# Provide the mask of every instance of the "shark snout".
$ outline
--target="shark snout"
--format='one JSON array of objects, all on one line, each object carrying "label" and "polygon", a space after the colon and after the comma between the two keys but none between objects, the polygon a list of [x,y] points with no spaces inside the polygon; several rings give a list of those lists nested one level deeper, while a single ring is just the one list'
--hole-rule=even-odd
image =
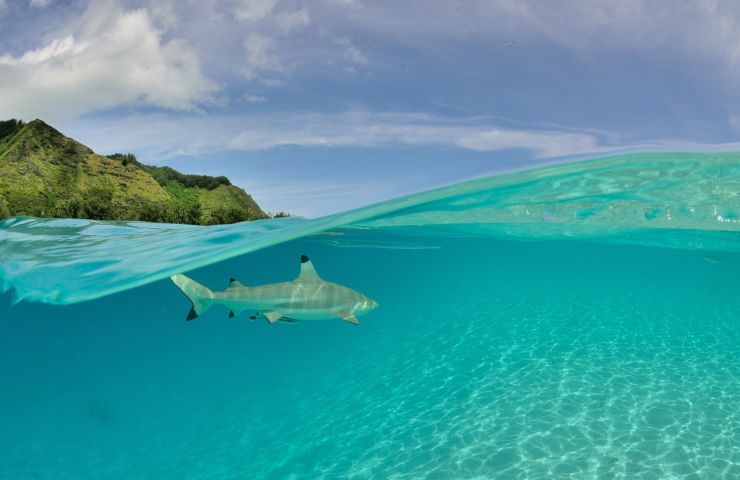
[{"label": "shark snout", "polygon": [[373,299],[369,298],[366,298],[364,309],[367,312],[371,311],[379,307],[379,306],[378,302]]},{"label": "shark snout", "polygon": [[358,302],[354,308],[354,312],[359,315],[365,314],[375,309],[379,306],[378,302],[370,298],[362,296],[364,297]]}]

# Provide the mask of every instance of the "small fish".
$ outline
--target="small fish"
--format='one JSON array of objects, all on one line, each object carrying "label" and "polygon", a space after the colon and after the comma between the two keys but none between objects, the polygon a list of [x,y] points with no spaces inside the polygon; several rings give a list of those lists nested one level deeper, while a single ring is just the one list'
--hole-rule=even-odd
[{"label": "small fish", "polygon": [[718,264],[722,262],[722,257],[718,256],[710,255],[699,257],[703,260],[708,263],[714,264]]},{"label": "small fish", "polygon": [[[178,273],[170,278],[178,286],[193,304],[186,320],[192,320],[201,315],[213,305],[220,304],[227,306],[230,310],[229,316],[233,317],[245,311],[256,311],[271,324],[279,321],[294,322],[298,320],[315,320],[329,318],[338,318],[355,325],[360,324],[356,316],[365,314],[378,307],[378,302],[356,291],[342,285],[326,281],[320,278],[312,263],[306,255],[302,255],[300,272],[297,278],[292,281],[251,287],[244,285],[232,278],[229,286],[225,291],[215,292],[185,276]],[[249,318],[255,319],[258,315],[253,315]]]}]

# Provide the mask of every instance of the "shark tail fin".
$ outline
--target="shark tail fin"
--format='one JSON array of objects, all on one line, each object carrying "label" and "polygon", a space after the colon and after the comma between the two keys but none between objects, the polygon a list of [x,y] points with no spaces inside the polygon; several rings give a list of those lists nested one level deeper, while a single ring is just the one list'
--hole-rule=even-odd
[{"label": "shark tail fin", "polygon": [[170,277],[173,282],[188,298],[192,302],[192,307],[187,317],[188,321],[192,320],[201,315],[212,305],[213,296],[213,292],[206,287],[184,275],[177,274]]}]

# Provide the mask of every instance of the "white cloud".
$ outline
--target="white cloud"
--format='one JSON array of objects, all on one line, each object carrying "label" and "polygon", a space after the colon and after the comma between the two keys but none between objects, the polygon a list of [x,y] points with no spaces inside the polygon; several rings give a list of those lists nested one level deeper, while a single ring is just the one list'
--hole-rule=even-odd
[{"label": "white cloud", "polygon": [[245,51],[246,49],[247,64],[243,71],[245,77],[250,80],[255,78],[258,73],[269,72],[282,72],[285,68],[278,57],[273,51],[274,47],[274,42],[271,38],[256,32],[249,34],[244,43]]},{"label": "white cloud", "polygon": [[531,150],[539,157],[555,157],[579,153],[592,152],[598,150],[598,144],[595,137],[588,134],[556,131],[516,130],[493,128],[484,128],[479,130],[473,130],[460,135],[455,142],[460,147],[479,151],[497,150],[509,148],[525,148]]},{"label": "white cloud", "polygon": [[50,4],[52,0],[30,0],[30,5],[33,7],[45,7],[49,5]]},{"label": "white cloud", "polygon": [[256,114],[240,117],[140,115],[104,122],[94,121],[95,127],[82,121],[71,126],[70,134],[103,153],[121,150],[145,153],[147,158],[162,159],[179,155],[194,155],[224,151],[256,151],[285,146],[320,147],[389,147],[403,145],[430,145],[449,146],[478,151],[493,151],[507,149],[526,149],[538,158],[597,152],[602,149],[595,134],[553,130],[531,130],[507,128],[479,122],[464,122],[418,114],[379,114],[363,112],[351,112],[339,114]]},{"label": "white cloud", "polygon": [[[740,3],[731,1],[691,2],[654,2],[647,0],[565,2],[556,9],[544,2],[521,0],[470,0],[462,10],[453,2],[438,0],[424,1],[424,15],[418,15],[418,4],[414,2],[359,2],[344,0],[326,0],[322,2],[300,2],[289,0],[242,0],[233,4],[233,16],[243,26],[248,26],[245,37],[258,34],[263,42],[247,47],[247,78],[259,81],[263,72],[269,79],[277,73],[284,77],[302,67],[312,68],[321,63],[349,70],[368,65],[367,57],[374,54],[356,46],[368,43],[385,54],[385,64],[396,60],[387,52],[412,51],[430,59],[454,49],[481,46],[493,49],[515,39],[519,49],[564,50],[579,56],[603,57],[615,53],[630,54],[644,59],[654,58],[658,63],[672,57],[690,67],[704,68],[709,64],[734,80],[740,80]],[[269,61],[263,71],[254,60],[255,55]],[[247,39],[248,46],[255,39]]]},{"label": "white cloud", "polygon": [[737,113],[733,112],[731,112],[728,116],[727,122],[736,132],[740,132],[740,117]]},{"label": "white cloud", "polygon": [[251,93],[250,94],[246,94],[242,96],[243,100],[249,103],[262,103],[266,101],[267,99],[265,96]]},{"label": "white cloud", "polygon": [[732,0],[719,0],[688,2],[657,2],[650,0],[625,0],[617,2],[607,0],[558,2],[557,9],[548,2],[533,0],[470,0],[463,8],[456,8],[454,2],[438,1],[425,2],[424,15],[417,15],[418,5],[412,2],[369,2],[351,9],[334,9],[335,21],[350,24],[354,30],[368,32],[372,37],[432,54],[439,48],[449,49],[452,41],[475,42],[493,48],[515,39],[519,48],[562,49],[581,56],[600,56],[619,53],[654,59],[656,65],[672,58],[674,64],[705,70],[709,66],[719,70],[733,81],[740,80],[740,3]]},{"label": "white cloud", "polygon": [[55,58],[67,55],[75,55],[84,51],[90,45],[87,43],[82,43],[76,42],[74,36],[70,35],[61,39],[54,39],[48,46],[26,52],[20,57],[16,58],[6,54],[0,57],[0,65],[16,66],[25,64],[30,65],[36,65],[41,64]]},{"label": "white cloud", "polygon": [[283,33],[288,33],[296,27],[305,26],[309,25],[310,19],[308,12],[304,7],[299,10],[283,12],[276,14],[276,24]]},{"label": "white cloud", "polygon": [[[280,77],[284,76],[292,67],[292,63],[302,63],[295,61],[292,33],[296,29],[309,25],[310,19],[308,11],[305,7],[297,8],[279,8],[282,4],[277,0],[242,0],[236,4],[234,16],[240,23],[249,25],[249,30],[243,43],[246,55],[246,60],[242,73],[247,80],[257,80],[267,85],[274,82],[283,83]],[[287,65],[285,59],[292,59]]]},{"label": "white cloud", "polygon": [[178,110],[194,109],[200,104],[212,101],[217,86],[202,74],[198,59],[185,41],[176,39],[164,41],[145,9],[112,13],[110,7],[97,10],[93,6],[84,16],[76,34],[68,34],[53,40],[46,45],[15,56],[7,54],[0,56],[0,82],[5,88],[0,100],[0,110],[7,116],[60,118],[123,104],[140,104]]},{"label": "white cloud", "polygon": [[150,4],[147,10],[153,21],[163,32],[174,30],[178,25],[179,19],[177,13],[177,7],[173,0],[160,0],[150,3]]},{"label": "white cloud", "polygon": [[368,63],[368,59],[362,51],[353,44],[350,38],[346,37],[332,37],[332,40],[342,53],[343,58],[353,65],[364,65]]},{"label": "white cloud", "polygon": [[308,10],[304,7],[293,10],[287,9],[280,10],[276,8],[280,2],[279,0],[239,0],[234,7],[234,18],[253,27],[257,24],[263,28],[269,28],[275,26],[284,33],[288,33],[295,27],[308,25],[310,21]]},{"label": "white cloud", "polygon": [[[535,49],[539,54],[562,50],[603,59],[616,52],[660,60],[655,72],[677,64],[682,72],[695,65],[707,85],[721,74],[731,81],[740,80],[740,4],[734,2],[656,3],[645,0],[628,0],[621,2],[566,2],[555,9],[541,2],[521,0],[470,0],[464,10],[445,0],[426,1],[424,15],[418,15],[418,5],[407,2],[364,2],[345,0],[302,2],[295,0],[239,0],[195,2],[136,0],[147,9],[125,11],[118,4],[127,0],[92,1],[81,19],[21,51],[0,52],[0,83],[10,89],[0,96],[0,108],[6,115],[55,117],[84,113],[124,104],[142,105],[173,109],[195,109],[212,101],[218,90],[215,79],[223,84],[251,82],[269,86],[289,85],[297,77],[315,82],[295,86],[300,90],[319,89],[323,78],[362,69],[371,73],[364,77],[382,87],[395,81],[379,81],[402,56],[405,63],[412,54],[428,67],[418,72],[433,73],[429,66],[470,46],[472,55],[488,55],[474,48],[494,49],[511,39],[517,40],[517,50]],[[434,79],[416,78],[431,103],[439,85]],[[482,145],[498,134],[488,132],[469,139],[467,146]],[[495,55],[480,58],[485,65],[495,66]],[[241,84],[226,94],[239,98]]]},{"label": "white cloud", "polygon": [[271,15],[275,7],[278,3],[278,0],[240,0],[235,6],[234,14],[236,19],[247,22],[253,22],[262,20]]}]

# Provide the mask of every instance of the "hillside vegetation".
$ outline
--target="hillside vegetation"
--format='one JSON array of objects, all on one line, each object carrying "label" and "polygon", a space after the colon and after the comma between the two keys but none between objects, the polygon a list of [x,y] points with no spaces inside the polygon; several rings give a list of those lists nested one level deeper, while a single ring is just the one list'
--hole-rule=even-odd
[{"label": "hillside vegetation", "polygon": [[26,124],[16,120],[0,121],[0,218],[17,215],[114,220],[139,220],[155,222],[183,223],[209,225],[268,218],[255,201],[242,189],[233,185],[227,178],[183,174],[171,168],[143,165],[131,154],[97,155],[89,148],[65,136],[41,120],[35,120]]}]

